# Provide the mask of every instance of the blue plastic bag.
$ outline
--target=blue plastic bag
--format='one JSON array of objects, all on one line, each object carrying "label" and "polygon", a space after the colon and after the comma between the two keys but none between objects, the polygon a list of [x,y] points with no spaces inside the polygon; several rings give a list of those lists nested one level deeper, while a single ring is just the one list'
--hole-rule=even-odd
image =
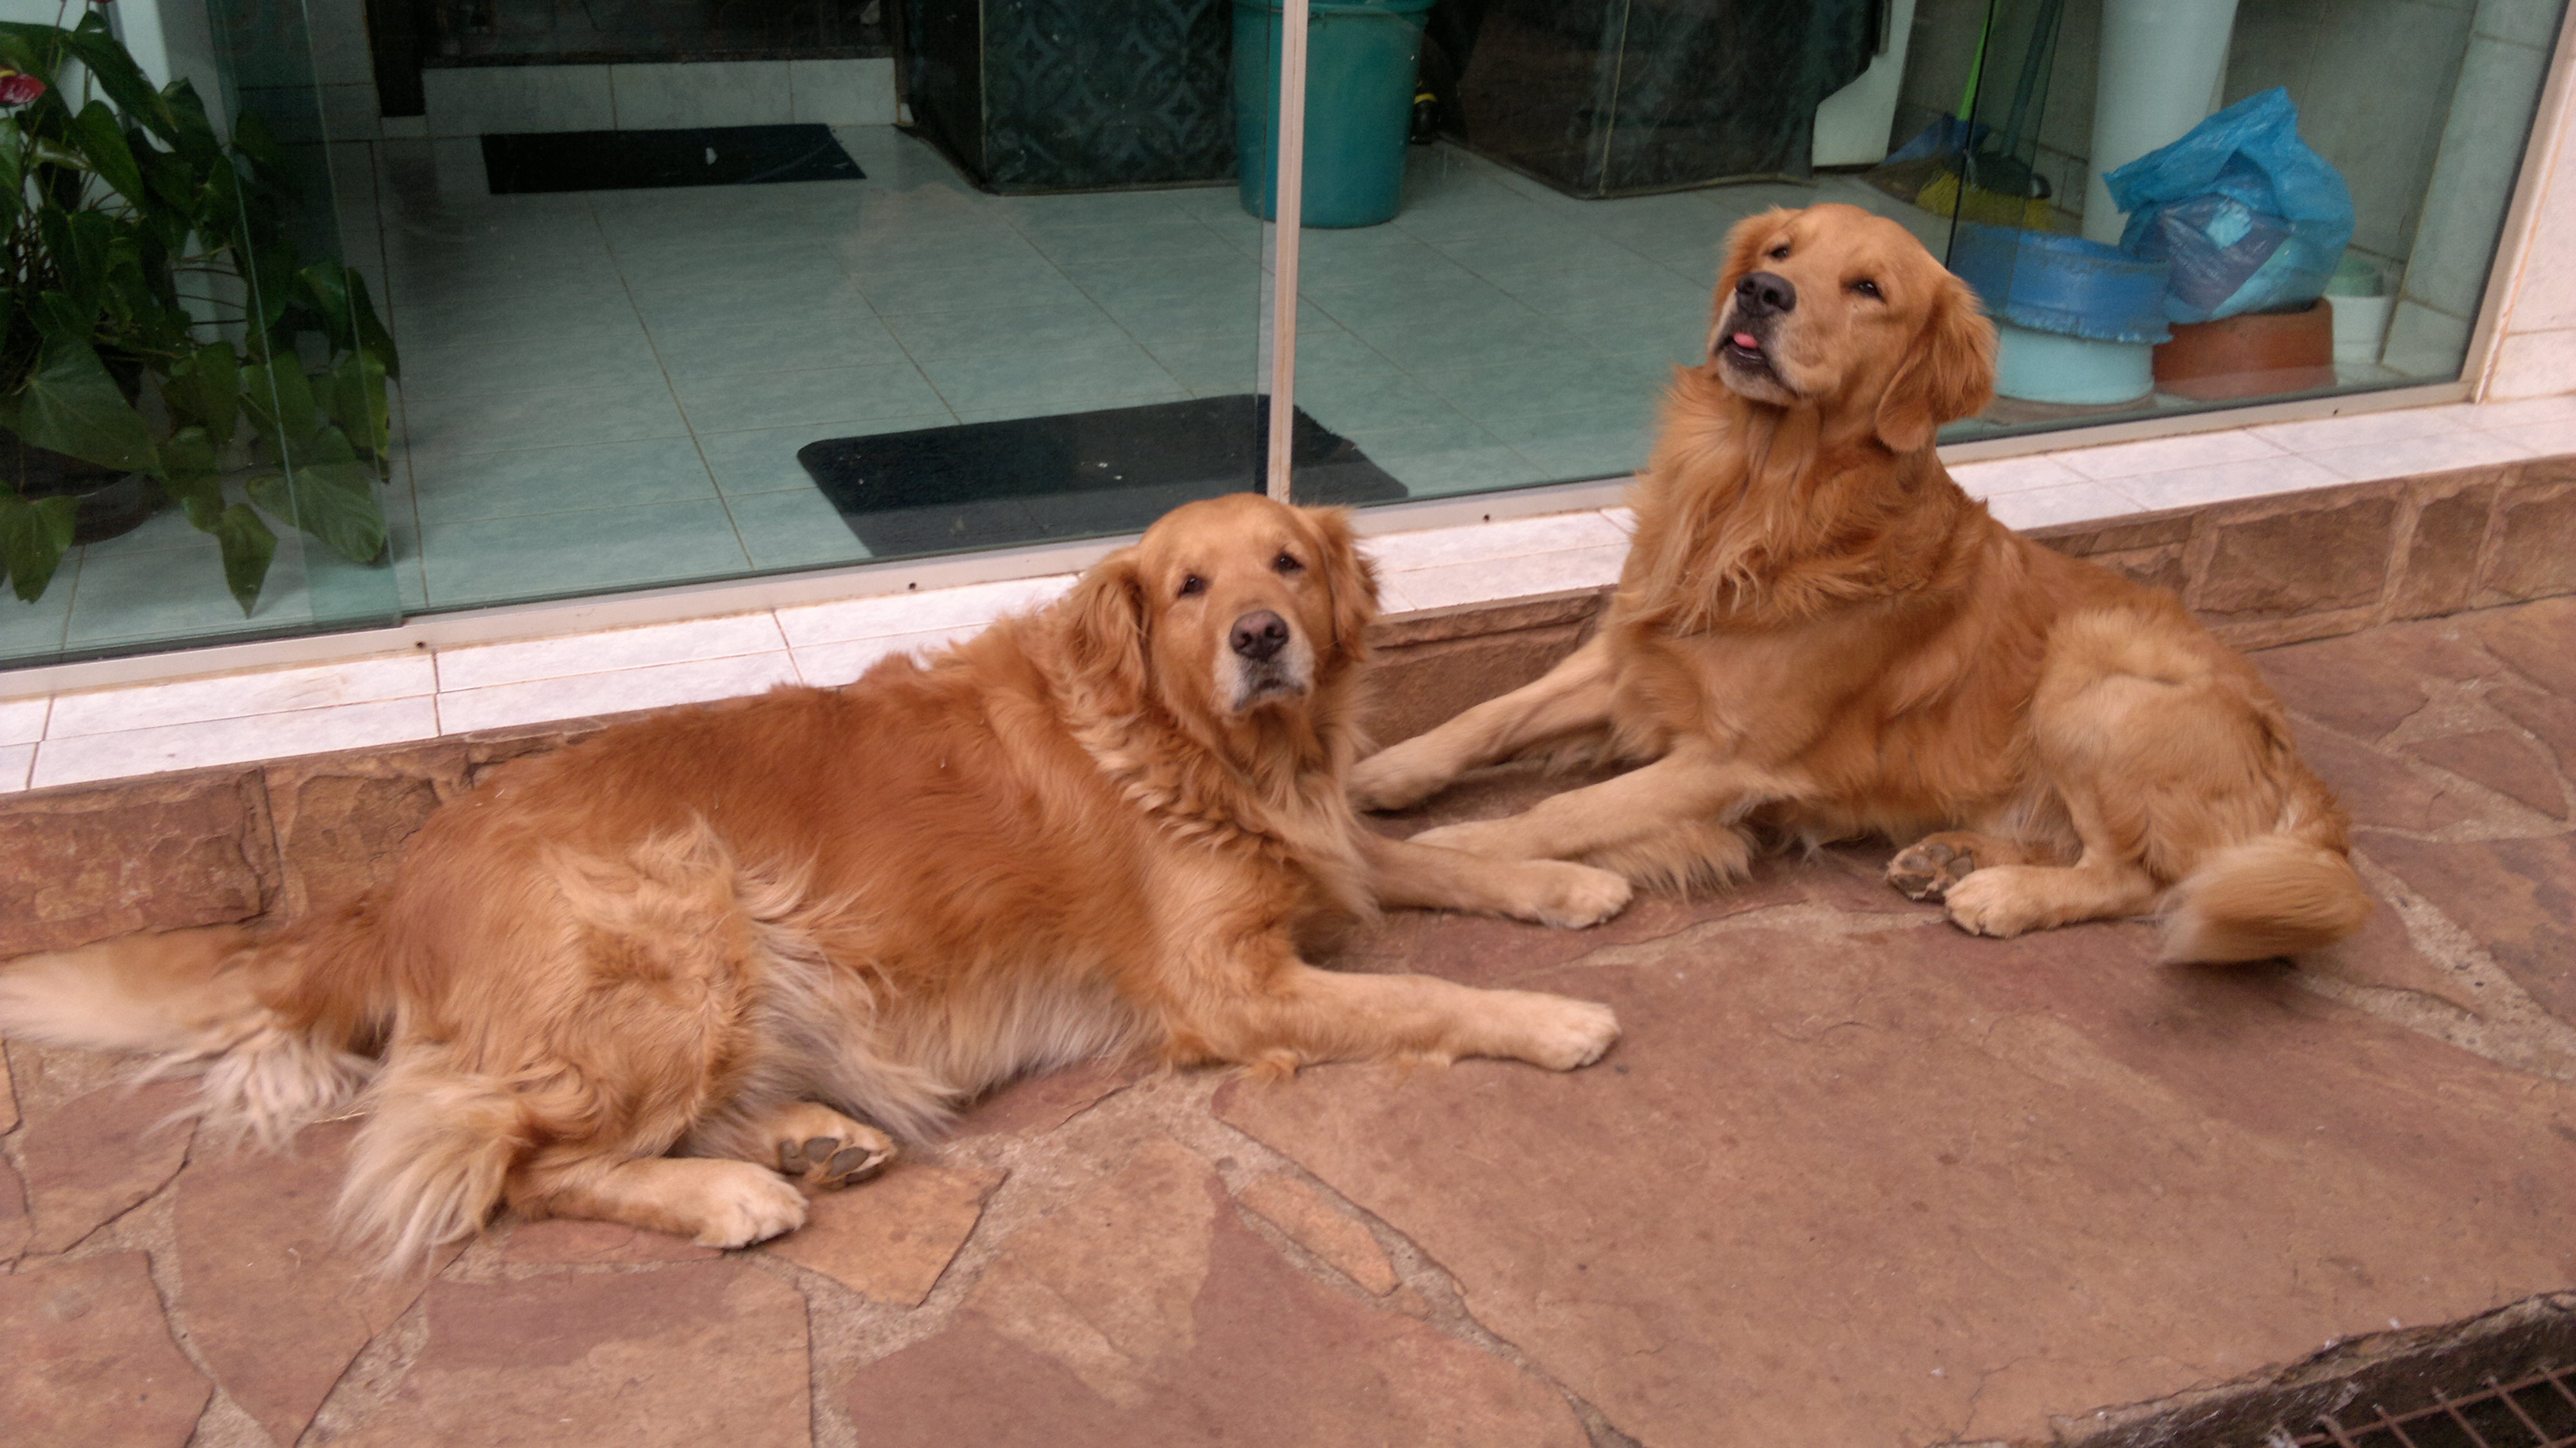
[{"label": "blue plastic bag", "polygon": [[2297,307],[2322,295],[2351,238],[2356,216],[2349,189],[2339,172],[2298,138],[2296,109],[2284,88],[2275,88],[2216,112],[2178,140],[2106,174],[2112,198],[2129,216],[2120,248],[2144,261],[2170,261],[2172,271],[2164,308],[2170,322],[2202,322],[2253,311]]}]

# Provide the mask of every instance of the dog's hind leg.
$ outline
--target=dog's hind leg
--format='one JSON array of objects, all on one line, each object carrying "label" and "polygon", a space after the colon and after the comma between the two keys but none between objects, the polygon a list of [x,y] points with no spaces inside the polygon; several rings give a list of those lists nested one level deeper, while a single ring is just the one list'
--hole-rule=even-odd
[{"label": "dog's hind leg", "polygon": [[835,1188],[861,1181],[880,1172],[897,1154],[897,1144],[886,1134],[820,1103],[802,1100],[782,1101],[761,1109],[731,1113],[699,1125],[679,1148],[685,1155],[730,1157],[764,1165],[822,1188]]},{"label": "dog's hind leg", "polygon": [[1974,831],[1958,830],[1929,834],[1896,854],[1886,867],[1885,876],[1891,886],[1915,901],[1943,901],[1947,891],[1976,871],[2001,866],[2040,863],[2042,855],[2019,843]]},{"label": "dog's hind leg", "polygon": [[1353,806],[1366,810],[1401,809],[1431,796],[1467,770],[1508,759],[1530,749],[1606,729],[1610,718],[1611,680],[1609,644],[1598,637],[1578,649],[1540,679],[1503,696],[1472,707],[1446,723],[1375,754],[1353,768],[1347,788]]}]

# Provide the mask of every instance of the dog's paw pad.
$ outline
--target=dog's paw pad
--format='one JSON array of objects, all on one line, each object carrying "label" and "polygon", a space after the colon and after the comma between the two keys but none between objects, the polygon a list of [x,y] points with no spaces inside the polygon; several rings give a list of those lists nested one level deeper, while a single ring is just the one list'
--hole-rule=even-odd
[{"label": "dog's paw pad", "polygon": [[894,1152],[853,1145],[834,1153],[823,1165],[825,1184],[838,1186],[873,1175],[882,1169],[891,1159]]},{"label": "dog's paw pad", "polygon": [[1897,853],[1886,868],[1887,883],[1913,900],[1932,902],[1942,901],[1950,891],[1978,867],[1972,852],[1938,840],[1926,840]]},{"label": "dog's paw pad", "polygon": [[870,1130],[862,1137],[821,1136],[779,1143],[779,1169],[786,1175],[798,1177],[820,1188],[839,1188],[875,1175],[891,1162],[897,1150],[892,1141]]}]

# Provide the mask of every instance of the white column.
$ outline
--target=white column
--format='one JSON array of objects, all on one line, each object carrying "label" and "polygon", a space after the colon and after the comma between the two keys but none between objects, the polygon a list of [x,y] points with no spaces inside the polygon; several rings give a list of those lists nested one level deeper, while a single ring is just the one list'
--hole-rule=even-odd
[{"label": "white column", "polygon": [[1291,492],[1294,403],[1293,394],[1302,199],[1302,164],[1309,15],[1309,0],[1282,0],[1281,70],[1278,79],[1278,115],[1274,152],[1275,171],[1272,354],[1266,481],[1267,495],[1285,501]]},{"label": "white column", "polygon": [[2104,0],[2083,229],[2087,239],[2116,244],[2126,219],[2113,202],[2103,174],[2178,139],[2213,111],[2229,48],[2237,0]]}]

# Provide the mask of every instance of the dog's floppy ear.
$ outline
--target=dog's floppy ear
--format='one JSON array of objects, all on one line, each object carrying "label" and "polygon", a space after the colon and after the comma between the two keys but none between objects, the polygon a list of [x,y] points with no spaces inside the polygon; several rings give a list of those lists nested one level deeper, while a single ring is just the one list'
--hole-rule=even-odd
[{"label": "dog's floppy ear", "polygon": [[1939,272],[1932,311],[1882,394],[1876,414],[1876,434],[1891,450],[1903,454],[1931,445],[1941,424],[1974,414],[1993,400],[1996,337],[1992,324],[1982,313],[1975,292],[1956,276]]},{"label": "dog's floppy ear", "polygon": [[1084,573],[1064,603],[1066,659],[1074,679],[1121,705],[1142,700],[1146,684],[1146,614],[1142,580],[1133,548],[1117,551]]},{"label": "dog's floppy ear", "polygon": [[1379,613],[1377,581],[1373,564],[1358,549],[1347,508],[1312,508],[1303,510],[1318,542],[1319,564],[1332,604],[1332,653],[1343,660],[1356,661],[1366,656],[1366,629]]}]

